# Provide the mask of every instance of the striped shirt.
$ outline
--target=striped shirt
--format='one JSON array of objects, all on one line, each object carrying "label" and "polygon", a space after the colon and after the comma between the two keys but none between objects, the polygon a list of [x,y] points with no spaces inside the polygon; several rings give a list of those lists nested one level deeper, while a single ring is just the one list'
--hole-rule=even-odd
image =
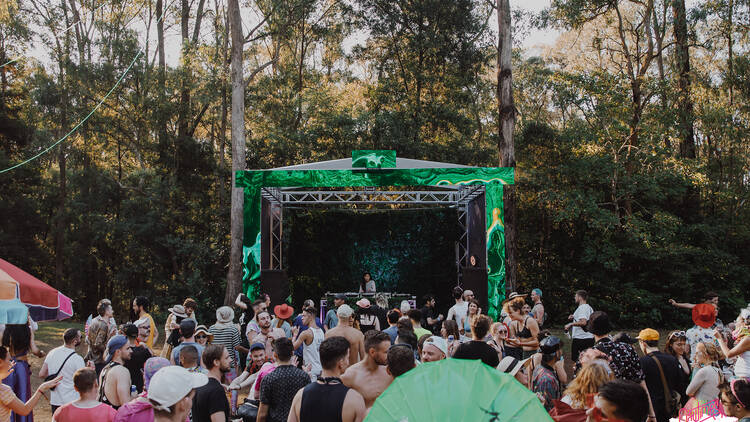
[{"label": "striped shirt", "polygon": [[239,329],[234,325],[214,324],[208,330],[214,337],[211,344],[221,345],[225,346],[229,354],[232,366],[235,365],[236,352],[235,347],[241,344],[241,339]]}]

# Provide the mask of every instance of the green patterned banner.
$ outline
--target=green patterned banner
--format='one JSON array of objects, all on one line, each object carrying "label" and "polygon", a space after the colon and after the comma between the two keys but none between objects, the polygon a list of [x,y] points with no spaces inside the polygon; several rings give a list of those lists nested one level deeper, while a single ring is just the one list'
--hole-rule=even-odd
[{"label": "green patterned banner", "polygon": [[396,151],[392,150],[354,150],[352,153],[352,167],[357,168],[396,168]]},{"label": "green patterned banner", "polygon": [[261,187],[303,187],[312,188],[335,187],[388,186],[432,186],[485,184],[486,188],[488,275],[488,314],[494,317],[498,314],[500,304],[504,296],[504,280],[505,272],[504,261],[503,184],[513,184],[513,168],[504,168],[453,167],[455,168],[444,168],[392,169],[385,171],[347,170],[267,170],[239,171],[236,175],[236,187],[244,189],[245,195],[244,211],[243,264],[243,289],[250,299],[258,293],[260,282],[261,237],[260,232]]}]

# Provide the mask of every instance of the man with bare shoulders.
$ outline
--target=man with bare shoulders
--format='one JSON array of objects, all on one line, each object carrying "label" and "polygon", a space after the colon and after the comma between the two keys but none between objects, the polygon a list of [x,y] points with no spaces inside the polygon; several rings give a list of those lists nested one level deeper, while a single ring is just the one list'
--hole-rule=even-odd
[{"label": "man with bare shoulders", "polygon": [[350,345],[349,354],[349,360],[350,364],[355,364],[365,357],[364,342],[364,336],[361,331],[352,327],[352,322],[353,310],[348,304],[343,304],[338,308],[337,313],[339,320],[339,324],[335,327],[326,332],[325,337],[327,339],[336,336],[340,336],[346,338]]},{"label": "man with bare shoulders", "polygon": [[322,373],[316,382],[309,384],[297,392],[293,399],[287,422],[360,422],[365,418],[367,410],[362,395],[354,389],[347,387],[340,378],[349,365],[349,340],[340,336],[333,336],[325,339],[321,344],[319,350],[322,369]]},{"label": "man with bare shoulders", "polygon": [[131,379],[129,370],[123,364],[130,359],[132,345],[125,335],[116,335],[110,339],[107,345],[107,358],[106,363],[100,375],[99,384],[98,400],[109,405],[116,410],[121,406],[131,400]]},{"label": "man with bare shoulders", "polygon": [[364,359],[348,368],[341,378],[343,383],[348,387],[352,388],[359,392],[364,398],[367,409],[372,406],[379,395],[389,386],[393,379],[386,371],[387,357],[388,350],[391,344],[389,335],[381,331],[371,330],[365,334],[364,339],[365,356]]}]

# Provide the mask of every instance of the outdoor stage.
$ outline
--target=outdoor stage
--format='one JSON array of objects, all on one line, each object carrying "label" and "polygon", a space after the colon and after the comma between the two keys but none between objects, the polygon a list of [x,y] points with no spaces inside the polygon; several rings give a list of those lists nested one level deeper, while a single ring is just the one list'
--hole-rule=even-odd
[{"label": "outdoor stage", "polygon": [[445,290],[457,285],[474,290],[477,298],[489,315],[496,316],[504,295],[504,258],[503,185],[513,183],[513,168],[484,168],[437,162],[398,158],[394,151],[353,151],[352,158],[297,165],[266,170],[241,171],[236,174],[236,187],[244,188],[243,289],[251,299],[261,292],[269,293],[273,304],[289,300],[290,288],[284,256],[284,242],[283,219],[285,207],[347,207],[358,206],[385,207],[441,206],[455,209],[457,222],[462,229],[456,248],[456,279]]}]

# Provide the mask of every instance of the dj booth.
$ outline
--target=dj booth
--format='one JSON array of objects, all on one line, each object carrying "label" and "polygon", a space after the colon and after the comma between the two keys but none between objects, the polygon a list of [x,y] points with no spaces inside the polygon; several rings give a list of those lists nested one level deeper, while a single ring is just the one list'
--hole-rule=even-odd
[{"label": "dj booth", "polygon": [[[404,293],[390,293],[386,292],[368,293],[345,292],[344,295],[346,296],[345,303],[352,307],[352,309],[357,310],[356,302],[363,298],[366,298],[370,301],[371,305],[375,305],[375,295],[382,295],[388,302],[388,309],[400,308],[401,302],[405,300],[410,304],[411,309],[416,309],[416,296]],[[326,292],[320,301],[320,319],[323,321],[327,312],[328,303],[333,303],[335,296],[343,293]]]}]

